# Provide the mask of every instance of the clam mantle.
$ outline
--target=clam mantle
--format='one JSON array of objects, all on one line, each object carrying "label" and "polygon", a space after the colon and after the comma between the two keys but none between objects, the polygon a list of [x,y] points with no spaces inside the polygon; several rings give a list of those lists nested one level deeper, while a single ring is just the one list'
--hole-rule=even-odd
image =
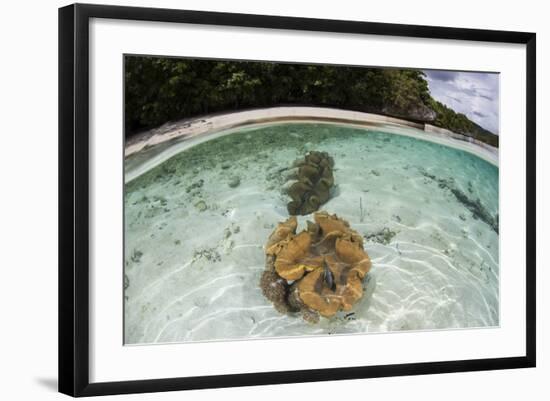
[{"label": "clam mantle", "polygon": [[334,160],[325,152],[310,151],[305,157],[294,162],[294,169],[289,176],[290,180],[295,180],[285,192],[293,199],[287,204],[287,209],[290,215],[306,215],[317,211],[321,205],[327,202],[330,196],[330,191],[334,184],[333,170],[334,164]]},{"label": "clam mantle", "polygon": [[371,268],[370,258],[363,248],[363,238],[349,226],[348,222],[326,212],[314,213],[314,222],[308,221],[306,229],[296,234],[298,220],[293,216],[278,225],[270,236],[266,244],[266,269],[263,274],[260,283],[263,293],[274,305],[277,310],[282,313],[301,312],[305,320],[314,323],[319,321],[319,316],[330,318],[340,310],[349,311],[363,295],[362,281]]}]

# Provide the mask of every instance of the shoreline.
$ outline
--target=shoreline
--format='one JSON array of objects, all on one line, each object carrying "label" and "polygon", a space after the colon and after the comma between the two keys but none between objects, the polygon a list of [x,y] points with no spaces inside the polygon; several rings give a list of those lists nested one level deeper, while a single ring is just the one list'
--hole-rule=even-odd
[{"label": "shoreline", "polygon": [[[213,138],[229,134],[237,129],[255,128],[265,125],[294,122],[339,124],[374,129],[395,134],[409,136],[441,144],[469,152],[498,167],[498,149],[473,138],[431,125],[383,115],[323,107],[284,106],[229,113],[186,119],[164,124],[160,127],[140,133],[126,141],[124,150],[125,162],[125,184],[188,147]],[[176,143],[180,146],[170,146]]]}]

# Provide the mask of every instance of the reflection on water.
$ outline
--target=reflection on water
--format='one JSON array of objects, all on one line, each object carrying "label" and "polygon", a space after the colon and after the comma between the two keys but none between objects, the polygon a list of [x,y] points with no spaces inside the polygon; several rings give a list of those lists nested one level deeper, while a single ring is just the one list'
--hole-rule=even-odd
[{"label": "reflection on water", "polygon": [[[466,152],[404,136],[334,125],[305,123],[276,125],[239,131],[189,148],[127,184],[125,190],[125,343],[176,342],[322,334],[374,332],[495,326],[499,324],[498,168]],[[263,296],[258,284],[264,268],[263,244],[277,223],[287,218],[287,197],[280,193],[285,181],[285,167],[309,150],[325,151],[335,158],[335,186],[331,198],[322,208],[345,218],[365,239],[365,248],[374,264],[364,283],[365,295],[351,313],[342,313],[312,326],[297,316],[279,314]],[[307,216],[299,217],[300,226],[304,227]]]}]

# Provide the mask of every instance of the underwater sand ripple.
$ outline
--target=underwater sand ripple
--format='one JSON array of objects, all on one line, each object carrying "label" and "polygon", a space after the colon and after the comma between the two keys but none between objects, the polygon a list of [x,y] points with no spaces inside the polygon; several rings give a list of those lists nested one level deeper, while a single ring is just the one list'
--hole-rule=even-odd
[{"label": "underwater sand ripple", "polygon": [[[127,260],[125,271],[129,284],[125,294],[125,343],[197,341],[264,337],[494,326],[499,324],[499,296],[498,235],[486,224],[478,219],[445,188],[439,188],[435,181],[420,174],[421,168],[442,180],[453,178],[454,185],[494,215],[498,212],[498,169],[475,157],[456,150],[410,138],[345,127],[296,123],[289,128],[281,126],[268,127],[250,137],[246,130],[196,146],[178,155],[128,184],[125,199]],[[335,192],[324,208],[342,216],[366,238],[365,247],[374,264],[365,282],[365,295],[348,318],[341,314],[331,321],[323,320],[317,325],[310,325],[295,317],[278,314],[262,295],[257,283],[264,268],[263,243],[277,222],[286,219],[286,200],[278,191],[283,178],[276,175],[277,166],[287,165],[309,149],[328,151],[335,159]],[[239,176],[240,182],[236,189],[228,186],[230,176]],[[298,134],[288,137],[288,129]],[[249,148],[263,150],[254,154]]]}]

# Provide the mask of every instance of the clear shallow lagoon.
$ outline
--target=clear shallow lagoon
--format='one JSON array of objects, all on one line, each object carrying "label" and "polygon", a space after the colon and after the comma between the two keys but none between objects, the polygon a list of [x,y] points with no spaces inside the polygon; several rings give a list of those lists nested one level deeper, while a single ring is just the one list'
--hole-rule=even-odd
[{"label": "clear shallow lagoon", "polygon": [[[302,123],[275,125],[245,129],[198,144],[180,153],[125,185],[125,340],[127,344],[200,341],[263,337],[442,329],[498,326],[499,320],[498,167],[463,151],[410,137],[339,125]],[[349,220],[350,226],[365,237],[365,248],[374,264],[364,283],[365,295],[355,306],[351,316],[343,313],[314,325],[306,322],[298,315],[280,315],[262,294],[258,282],[266,264],[263,245],[277,223],[289,217],[285,206],[289,199],[280,192],[289,166],[309,150],[327,151],[335,160],[335,189],[332,197],[321,209]],[[308,216],[299,217],[299,229],[304,227]]]}]

